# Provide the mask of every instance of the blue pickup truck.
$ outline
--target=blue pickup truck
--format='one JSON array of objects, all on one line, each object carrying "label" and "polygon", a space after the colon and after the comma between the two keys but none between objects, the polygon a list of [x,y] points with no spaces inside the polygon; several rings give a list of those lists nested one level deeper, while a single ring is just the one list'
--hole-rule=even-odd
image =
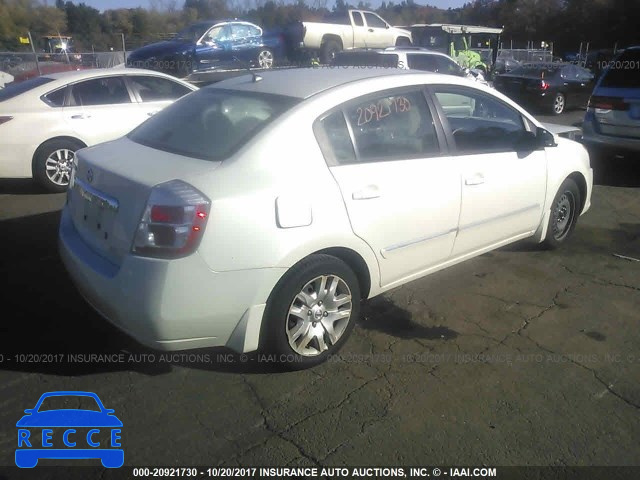
[{"label": "blue pickup truck", "polygon": [[209,21],[198,22],[184,29],[171,39],[147,45],[132,51],[127,58],[127,66],[161,71],[183,78],[197,72],[254,68],[269,69],[285,55],[284,36],[279,33],[265,33],[262,28],[252,23],[235,19],[233,20]]}]

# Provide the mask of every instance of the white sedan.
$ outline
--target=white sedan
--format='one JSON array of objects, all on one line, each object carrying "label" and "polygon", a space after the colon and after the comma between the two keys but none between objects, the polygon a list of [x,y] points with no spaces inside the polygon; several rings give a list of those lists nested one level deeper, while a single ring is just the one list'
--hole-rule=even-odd
[{"label": "white sedan", "polygon": [[67,189],[74,153],[81,148],[120,137],[178,98],[197,89],[197,87],[164,74],[140,69],[94,69],[45,75],[9,85],[0,91],[0,178],[34,178],[50,192],[61,192]]},{"label": "white sedan", "polygon": [[167,351],[223,345],[242,353],[263,349],[292,369],[321,363],[344,344],[359,315],[360,301],[525,237],[555,248],[570,238],[579,216],[589,209],[593,178],[588,153],[581,144],[552,135],[522,108],[496,91],[469,80],[442,75],[378,69],[345,68],[282,70],[234,78],[209,86],[175,103],[121,139],[80,151],[59,230],[61,256],[76,285],[91,305],[110,321],[146,345]]}]

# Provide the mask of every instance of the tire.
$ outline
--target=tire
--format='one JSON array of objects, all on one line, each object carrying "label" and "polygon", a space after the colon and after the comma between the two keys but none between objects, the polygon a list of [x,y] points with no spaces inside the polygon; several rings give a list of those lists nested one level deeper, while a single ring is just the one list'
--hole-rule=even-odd
[{"label": "tire", "polygon": [[411,43],[409,39],[405,37],[399,37],[396,39],[395,46],[407,46],[411,45]]},{"label": "tire", "polygon": [[54,193],[61,193],[67,190],[72,164],[75,157],[75,152],[85,146],[81,142],[70,139],[58,139],[45,142],[38,148],[34,156],[33,167],[33,176],[36,181],[49,192]]},{"label": "tire", "polygon": [[333,59],[336,53],[341,52],[342,48],[341,44],[337,41],[332,39],[328,39],[322,44],[321,48],[321,52],[320,59],[323,64],[329,64]]},{"label": "tire", "polygon": [[288,370],[298,370],[311,367],[322,363],[331,355],[336,353],[346,341],[352,331],[360,313],[360,287],[356,276],[346,263],[339,259],[330,255],[319,254],[308,257],[296,265],[278,282],[267,303],[266,315],[262,330],[263,350],[267,353],[274,355],[279,365]]},{"label": "tire", "polygon": [[551,112],[555,115],[559,115],[563,113],[565,109],[566,105],[566,98],[564,94],[558,91],[554,97],[553,103],[551,108]]},{"label": "tire", "polygon": [[261,48],[256,57],[256,64],[259,68],[268,69],[272,68],[274,64],[274,54],[270,49],[266,48]]},{"label": "tire", "polygon": [[567,177],[561,185],[552,203],[547,230],[546,237],[542,245],[548,249],[555,249],[564,244],[574,231],[580,212],[581,201],[580,192],[575,181]]}]

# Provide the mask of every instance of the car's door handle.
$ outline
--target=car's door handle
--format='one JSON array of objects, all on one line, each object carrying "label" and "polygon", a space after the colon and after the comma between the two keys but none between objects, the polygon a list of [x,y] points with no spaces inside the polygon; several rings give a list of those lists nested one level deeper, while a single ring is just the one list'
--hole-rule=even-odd
[{"label": "car's door handle", "polygon": [[376,185],[369,185],[358,191],[352,193],[352,200],[361,200],[379,198],[381,194],[379,187]]},{"label": "car's door handle", "polygon": [[484,184],[485,178],[484,180],[484,175],[480,173],[477,173],[473,175],[465,178],[465,185],[477,185]]},{"label": "car's door handle", "polygon": [[154,110],[156,111],[151,111],[147,112],[147,116],[150,116],[148,117],[155,115],[160,110]]},{"label": "car's door handle", "polygon": [[374,31],[374,29],[373,28],[369,28],[368,31],[373,33]]},{"label": "car's door handle", "polygon": [[72,114],[71,119],[84,119],[91,118],[91,115],[85,114],[79,114],[75,115],[73,115]]}]

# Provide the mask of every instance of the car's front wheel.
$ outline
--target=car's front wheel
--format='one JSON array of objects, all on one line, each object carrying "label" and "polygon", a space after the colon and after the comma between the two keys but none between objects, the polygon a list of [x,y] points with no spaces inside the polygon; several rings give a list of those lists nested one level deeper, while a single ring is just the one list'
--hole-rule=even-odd
[{"label": "car's front wheel", "polygon": [[576,183],[573,179],[567,178],[561,185],[552,203],[546,237],[543,243],[544,246],[552,249],[557,248],[565,242],[574,230],[580,213],[581,201],[580,192]]},{"label": "car's front wheel", "polygon": [[552,107],[552,113],[556,115],[559,115],[563,113],[565,109],[566,105],[566,98],[564,94],[560,92],[559,92],[555,95]]},{"label": "car's front wheel", "polygon": [[257,64],[259,68],[268,69],[272,68],[274,64],[274,54],[270,49],[264,48],[259,50],[257,57]]},{"label": "car's front wheel", "polygon": [[353,329],[360,312],[360,287],[356,276],[346,263],[336,257],[321,254],[311,256],[294,266],[277,285],[269,299],[263,332],[264,338],[264,351],[274,355],[276,361],[285,368],[294,370],[306,368],[320,364],[342,347]]},{"label": "car's front wheel", "polygon": [[80,142],[70,139],[55,139],[43,143],[37,150],[34,157],[33,168],[33,176],[36,181],[48,191],[54,193],[62,193],[68,188],[72,168],[76,151],[84,146]]}]

